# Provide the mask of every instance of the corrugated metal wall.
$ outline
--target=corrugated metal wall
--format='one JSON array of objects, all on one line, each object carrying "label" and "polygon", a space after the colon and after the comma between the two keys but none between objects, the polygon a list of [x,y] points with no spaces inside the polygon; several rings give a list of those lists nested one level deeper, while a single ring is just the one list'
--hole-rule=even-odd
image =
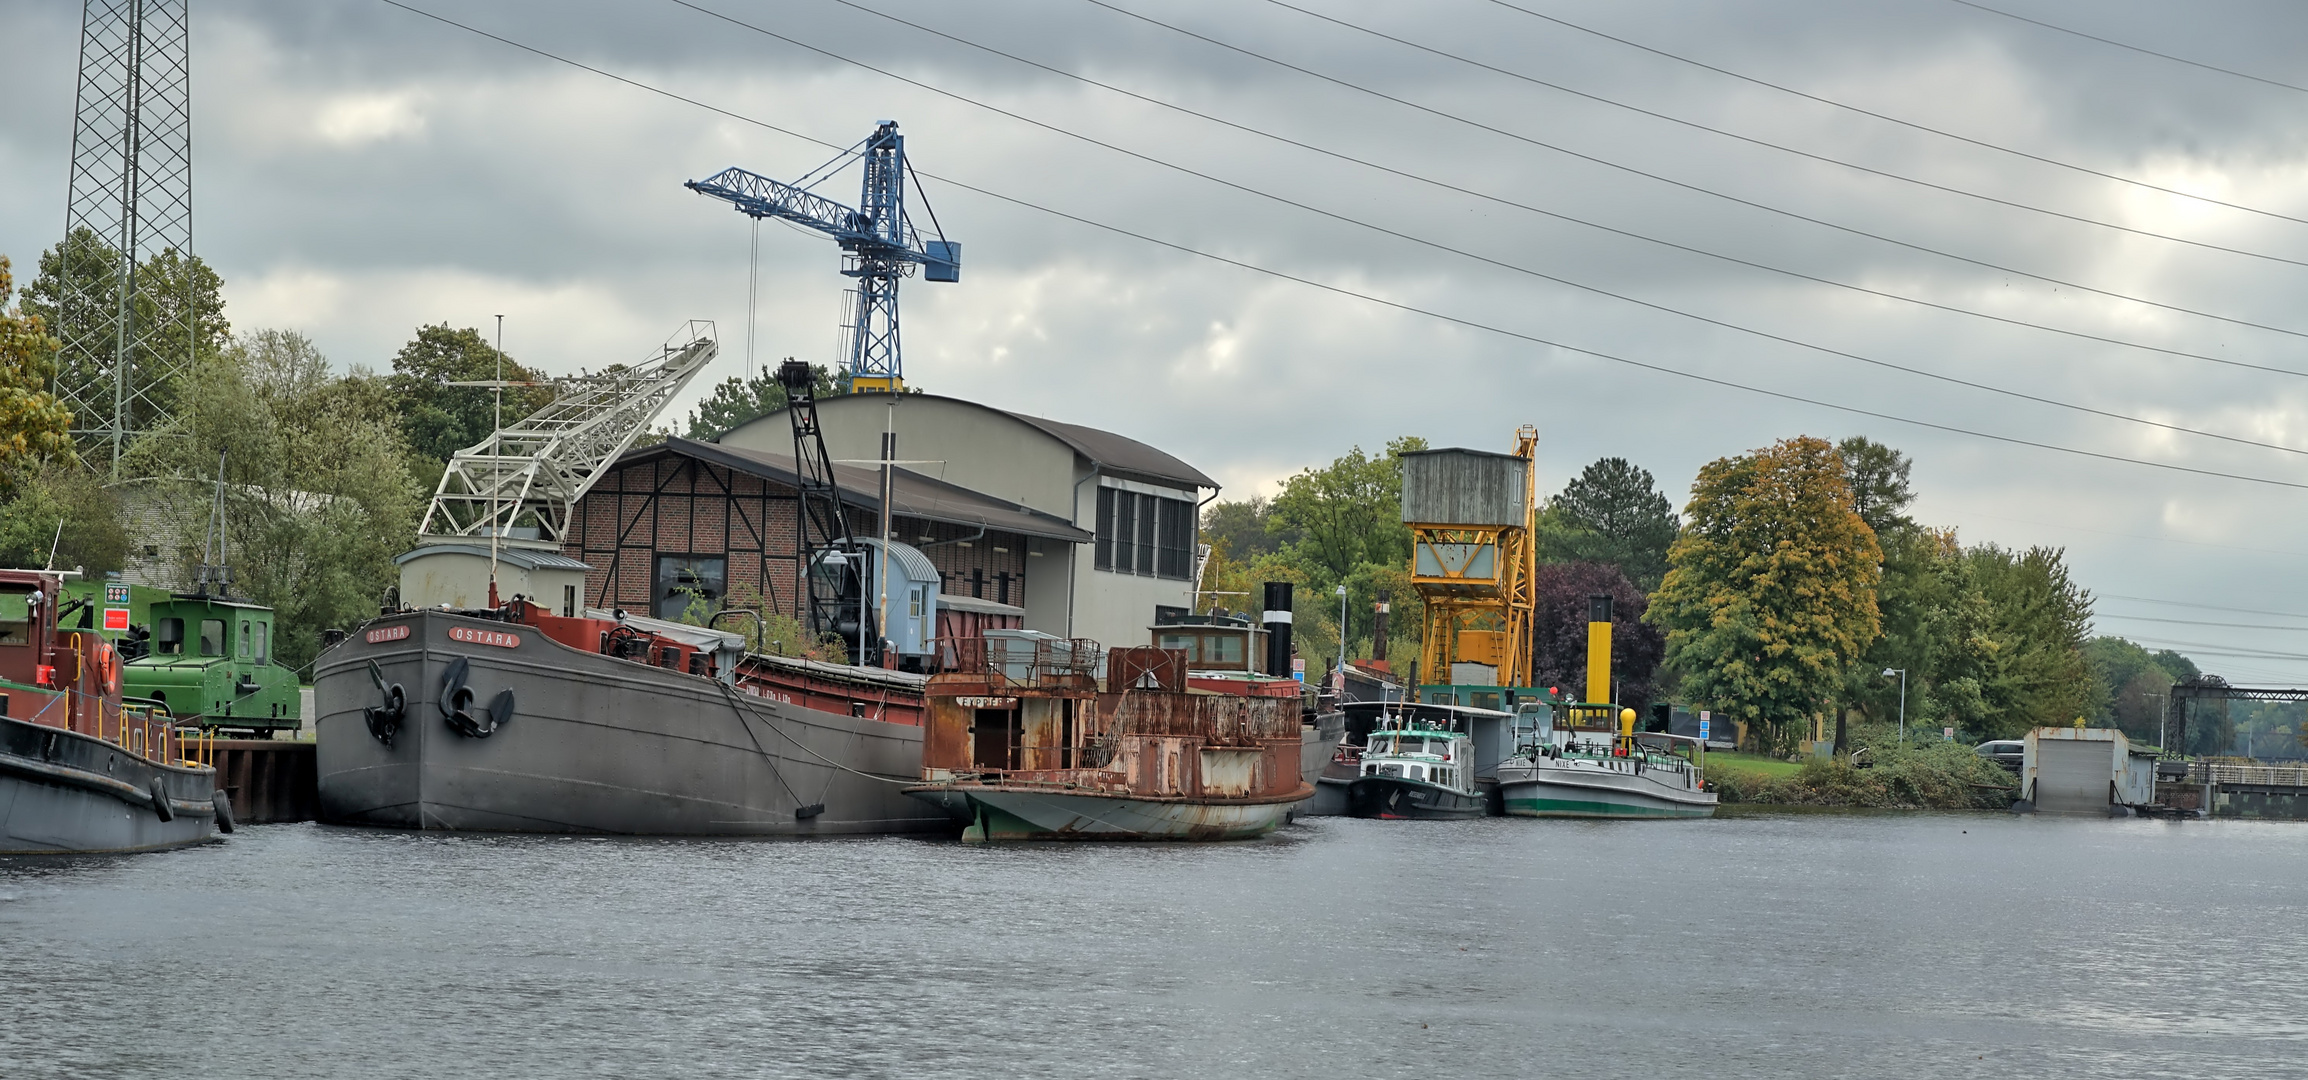
[{"label": "corrugated metal wall", "polygon": [[1527,521],[1530,461],[1502,454],[1464,449],[1445,449],[1404,454],[1404,477],[1401,501],[1402,520],[1407,523],[1484,526],[1521,526]]}]

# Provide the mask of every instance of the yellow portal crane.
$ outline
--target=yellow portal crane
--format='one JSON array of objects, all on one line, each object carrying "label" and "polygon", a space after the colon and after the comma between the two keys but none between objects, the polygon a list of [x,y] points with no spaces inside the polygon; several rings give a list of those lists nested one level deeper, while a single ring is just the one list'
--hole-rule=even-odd
[{"label": "yellow portal crane", "polygon": [[1534,542],[1536,427],[1526,425],[1517,430],[1512,454],[1457,448],[1406,453],[1401,517],[1412,532],[1411,582],[1426,605],[1421,658],[1425,684],[1460,685],[1462,676],[1475,676],[1459,665],[1479,665],[1492,669],[1489,679],[1468,678],[1467,684],[1514,688],[1531,686],[1536,573]]}]

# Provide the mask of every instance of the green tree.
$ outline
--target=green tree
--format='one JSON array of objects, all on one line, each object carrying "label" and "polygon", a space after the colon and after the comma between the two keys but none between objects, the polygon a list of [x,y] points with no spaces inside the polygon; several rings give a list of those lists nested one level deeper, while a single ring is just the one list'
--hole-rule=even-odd
[{"label": "green tree", "polygon": [[2133,740],[2155,745],[2163,736],[2163,723],[2168,715],[2170,686],[2203,674],[2190,658],[2168,649],[2151,651],[2119,636],[2099,636],[2083,644],[2082,651],[2091,686],[2086,714],[2096,726],[2120,728]]},{"label": "green tree", "polygon": [[2092,610],[2091,595],[2071,580],[2062,549],[2039,547],[2020,552],[1988,544],[1966,549],[1964,560],[1987,604],[1987,623],[1980,631],[1995,641],[1992,679],[1983,675],[1982,691],[1989,713],[1974,730],[1990,738],[2016,738],[2035,726],[2063,726],[2084,715],[2091,702],[2091,682],[2082,649]]},{"label": "green tree", "polygon": [[1349,576],[1363,563],[1407,563],[1410,551],[1409,530],[1400,521],[1402,454],[1427,448],[1424,439],[1408,436],[1389,441],[1383,455],[1369,456],[1358,446],[1323,469],[1309,468],[1288,479],[1270,505],[1269,526],[1299,533],[1284,550],[1289,559],[1309,571],[1311,584],[1326,590]]},{"label": "green tree", "polygon": [[[200,259],[169,248],[150,256],[134,268],[136,302],[129,314],[130,351],[127,379],[134,391],[127,419],[133,431],[149,430],[178,407],[171,372],[196,367],[217,355],[231,338],[218,274]],[[115,344],[120,338],[120,259],[118,250],[84,227],[41,256],[37,277],[22,290],[24,310],[40,317],[61,346],[50,386],[61,398],[111,402]],[[82,426],[110,422],[111,417],[81,417]]]},{"label": "green tree", "polygon": [[1684,694],[1747,723],[1763,746],[1785,751],[1833,699],[1849,666],[1879,631],[1876,601],[1880,553],[1874,534],[1856,514],[1841,460],[1831,443],[1800,436],[1741,457],[1718,459],[1701,469],[1686,509],[1687,526],[1668,554],[1670,568],[1645,617],[1667,632],[1667,662],[1680,672]]},{"label": "green tree", "polygon": [[0,566],[37,567],[51,565],[95,575],[122,568],[129,545],[118,494],[102,483],[99,477],[76,461],[59,457],[37,468],[24,469],[14,477],[10,496],[0,503]]},{"label": "green tree", "polygon": [[[389,377],[390,398],[408,446],[431,464],[425,471],[434,473],[458,451],[482,442],[495,430],[498,412],[491,388],[450,386],[446,384],[501,379],[517,382],[538,381],[535,374],[489,344],[476,329],[439,325],[423,326],[392,360],[393,375]],[[517,421],[551,400],[551,389],[540,386],[506,389],[501,413],[506,424]]]},{"label": "green tree", "polygon": [[[1914,498],[1909,482],[1912,465],[1904,453],[1856,435],[1840,441],[1836,448],[1853,494],[1854,511],[1875,532],[1883,560],[1877,598],[1882,629],[1862,657],[1847,670],[1836,708],[1839,740],[1847,708],[1855,707],[1872,720],[1895,723],[1902,710],[1900,679],[1882,674],[1889,669],[1906,673],[1905,715],[1925,727],[1950,718],[1932,707],[1936,678],[1938,660],[1962,653],[1967,643],[1947,637],[1952,621],[1968,598],[1953,562],[1961,553],[1953,532],[1924,529],[1902,513]],[[1948,689],[1960,698],[1964,688]]]},{"label": "green tree", "polygon": [[1202,514],[1201,531],[1203,541],[1232,558],[1245,561],[1280,550],[1292,537],[1271,528],[1271,501],[1263,497],[1253,496],[1241,501],[1216,501]]},{"label": "green tree", "polygon": [[57,343],[40,314],[12,309],[13,286],[9,258],[0,254],[0,488],[5,488],[16,473],[27,465],[50,458],[71,457],[70,411],[47,390],[54,380]]},{"label": "green tree", "polygon": [[1902,452],[1863,437],[1854,436],[1837,443],[1837,451],[1843,461],[1846,479],[1852,490],[1854,509],[1866,523],[1880,535],[1895,528],[1913,527],[1914,522],[1902,513],[1914,498],[1910,482],[1912,463]]},{"label": "green tree", "polygon": [[217,360],[197,370],[185,389],[184,406],[170,424],[136,441],[129,458],[139,475],[181,478],[147,485],[147,497],[176,504],[175,511],[156,516],[186,523],[172,548],[186,586],[202,557],[203,531],[220,453],[225,454],[224,514],[228,561],[235,575],[234,592],[275,608],[279,615],[277,655],[283,665],[301,667],[317,654],[321,629],[349,625],[370,612],[399,575],[392,558],[411,547],[426,490],[414,477],[415,456],[406,441],[389,381],[361,371],[336,377],[311,341],[288,331],[261,331],[240,336]]},{"label": "green tree", "polygon": [[[731,376],[718,383],[689,415],[685,425],[687,439],[711,441],[745,423],[784,408],[788,400],[787,391],[775,376],[775,369],[766,369],[749,378]],[[814,395],[821,398],[831,396],[836,392],[832,372],[823,366],[811,365]]]},{"label": "green tree", "polygon": [[1621,458],[1607,457],[1590,464],[1555,497],[1547,502],[1539,517],[1537,533],[1539,555],[1546,562],[1596,562],[1614,565],[1639,589],[1648,592],[1657,589],[1667,570],[1667,550],[1675,539],[1680,525],[1667,498],[1657,490],[1653,475]]}]

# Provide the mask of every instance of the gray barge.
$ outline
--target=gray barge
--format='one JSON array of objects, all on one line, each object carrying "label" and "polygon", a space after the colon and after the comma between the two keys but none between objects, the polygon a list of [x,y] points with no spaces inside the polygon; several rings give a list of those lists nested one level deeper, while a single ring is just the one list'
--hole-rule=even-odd
[{"label": "gray barge", "polygon": [[214,769],[189,758],[197,748],[161,709],[128,706],[121,697],[121,658],[96,631],[59,629],[63,576],[52,572],[0,570],[0,855],[151,851],[202,842],[231,829],[231,816],[217,793]]},{"label": "gray barge", "polygon": [[410,611],[378,618],[323,655],[316,671],[319,797],[324,821],[408,829],[647,835],[783,836],[954,831],[947,815],[901,793],[918,775],[921,759],[920,676],[745,655],[737,635],[641,619],[552,616],[518,600],[494,612]]}]

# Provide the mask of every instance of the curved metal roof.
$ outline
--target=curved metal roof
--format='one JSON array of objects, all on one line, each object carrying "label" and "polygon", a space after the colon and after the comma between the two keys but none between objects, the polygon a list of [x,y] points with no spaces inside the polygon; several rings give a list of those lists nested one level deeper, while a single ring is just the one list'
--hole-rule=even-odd
[{"label": "curved metal roof", "polygon": [[[892,540],[888,547],[890,559],[897,564],[905,577],[912,582],[939,582],[942,576],[923,552],[907,543]],[[874,548],[883,547],[880,537],[857,537],[858,542]]]},{"label": "curved metal roof", "polygon": [[[946,402],[992,412],[1029,426],[1062,443],[1108,473],[1122,473],[1185,486],[1218,489],[1222,485],[1183,460],[1136,439],[1095,428],[1046,419],[961,398],[908,392],[902,396],[906,402],[933,401]],[[783,425],[783,408],[746,422],[751,425],[776,416]],[[868,398],[886,395],[868,393],[844,397]],[[835,399],[822,400],[820,406]]]}]

